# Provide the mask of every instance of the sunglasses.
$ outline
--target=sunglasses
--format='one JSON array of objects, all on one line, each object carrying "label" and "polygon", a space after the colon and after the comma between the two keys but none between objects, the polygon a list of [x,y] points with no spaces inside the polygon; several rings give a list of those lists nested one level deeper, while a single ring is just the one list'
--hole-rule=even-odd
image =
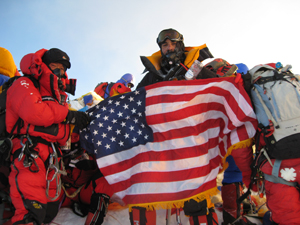
[{"label": "sunglasses", "polygon": [[159,45],[164,42],[165,42],[166,39],[170,39],[172,41],[183,41],[183,38],[181,34],[175,30],[171,29],[167,29],[169,30],[164,30],[160,32],[158,37],[157,40],[157,44],[159,44]]}]

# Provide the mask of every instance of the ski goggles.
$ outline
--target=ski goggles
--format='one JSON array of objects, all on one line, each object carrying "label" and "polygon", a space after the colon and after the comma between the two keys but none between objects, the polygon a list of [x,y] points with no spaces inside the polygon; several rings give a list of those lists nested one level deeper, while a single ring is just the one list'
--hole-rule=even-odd
[{"label": "ski goggles", "polygon": [[159,33],[157,40],[157,44],[159,45],[163,43],[166,39],[170,39],[172,41],[183,41],[183,37],[180,33],[175,30],[171,29],[166,29],[168,30],[164,30]]},{"label": "ski goggles", "polygon": [[122,79],[126,82],[126,86],[129,88],[131,88],[135,86],[133,84],[129,82],[125,79],[123,77],[120,79]]}]

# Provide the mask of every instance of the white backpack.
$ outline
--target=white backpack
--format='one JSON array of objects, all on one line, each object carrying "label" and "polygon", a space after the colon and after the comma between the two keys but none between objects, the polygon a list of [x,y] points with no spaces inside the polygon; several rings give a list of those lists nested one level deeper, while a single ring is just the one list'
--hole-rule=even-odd
[{"label": "white backpack", "polygon": [[266,149],[270,157],[278,159],[300,158],[300,85],[299,81],[291,71],[285,71],[271,67],[273,66],[265,65],[257,65],[248,72],[252,75],[252,83],[253,87],[251,91],[251,96],[259,124],[259,128],[263,134],[266,145]]}]

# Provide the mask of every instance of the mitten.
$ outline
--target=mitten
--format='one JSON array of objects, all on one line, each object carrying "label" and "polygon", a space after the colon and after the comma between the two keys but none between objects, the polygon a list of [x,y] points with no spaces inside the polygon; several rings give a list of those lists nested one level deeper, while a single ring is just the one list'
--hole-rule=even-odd
[{"label": "mitten", "polygon": [[67,123],[76,125],[79,129],[84,129],[89,124],[91,120],[89,116],[84,112],[78,111],[70,111],[70,109],[67,115],[66,120]]}]

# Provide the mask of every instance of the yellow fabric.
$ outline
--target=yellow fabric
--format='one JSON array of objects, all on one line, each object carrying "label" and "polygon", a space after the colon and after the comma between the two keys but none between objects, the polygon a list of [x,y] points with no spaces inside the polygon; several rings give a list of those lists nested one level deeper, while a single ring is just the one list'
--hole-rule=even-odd
[{"label": "yellow fabric", "polygon": [[[200,50],[205,48],[207,47],[206,44],[203,44],[203,45],[196,47],[185,47],[185,51],[186,57],[184,64],[189,67],[191,67],[191,66],[195,60],[199,57],[200,51]],[[156,69],[156,70],[160,70],[160,60],[162,56],[160,51],[158,51],[156,52],[150,56],[147,57],[149,61],[153,64]]]},{"label": "yellow fabric", "polygon": [[156,202],[149,204],[150,203],[140,204],[128,205],[130,213],[132,209],[132,207],[141,207],[146,208],[147,211],[149,211],[161,209],[182,208],[183,208],[184,204],[184,202],[188,201],[192,199],[198,202],[205,200],[207,201],[207,207],[209,208],[214,207],[214,204],[212,203],[210,198],[215,195],[218,194],[219,190],[218,191],[217,187],[215,187],[203,192],[189,198],[179,200],[175,201],[165,202]]},{"label": "yellow fabric", "polygon": [[16,73],[17,68],[14,61],[12,54],[6,49],[2,47],[0,47],[0,74],[2,74],[9,77],[14,77]]}]

